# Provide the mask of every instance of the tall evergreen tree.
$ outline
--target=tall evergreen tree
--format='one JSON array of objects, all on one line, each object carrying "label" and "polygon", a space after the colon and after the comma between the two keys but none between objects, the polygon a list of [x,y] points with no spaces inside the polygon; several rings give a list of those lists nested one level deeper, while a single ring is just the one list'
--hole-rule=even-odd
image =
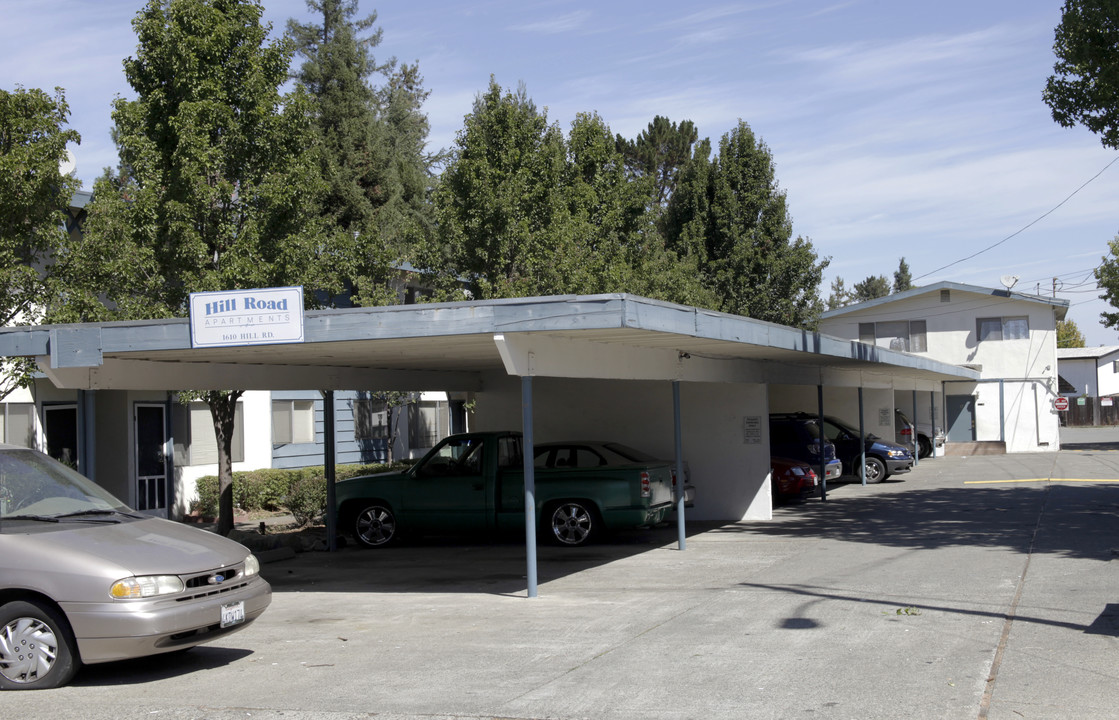
[{"label": "tall evergreen tree", "polygon": [[670,200],[665,225],[667,247],[681,256],[699,256],[698,268],[714,294],[720,310],[788,325],[813,327],[823,307],[817,293],[828,260],[819,261],[810,241],[799,236],[794,240],[784,192],[778,187],[771,152],[741,120],[736,128],[722,137],[717,158],[710,165],[702,153],[703,143],[681,176],[680,184]]},{"label": "tall evergreen tree", "polygon": [[906,291],[913,288],[911,275],[909,267],[903,256],[899,261],[898,269],[894,273],[893,293],[898,293]]},{"label": "tall evergreen tree", "polygon": [[382,30],[376,27],[377,13],[356,19],[358,0],[307,0],[307,7],[321,16],[321,24],[303,24],[290,19],[287,29],[304,61],[293,77],[310,96],[313,124],[321,150],[320,163],[329,189],[321,210],[331,226],[353,238],[362,261],[357,269],[352,299],[359,304],[379,304],[393,301],[388,285],[393,272],[393,264],[408,254],[410,246],[431,232],[432,225],[429,192],[433,184],[432,164],[438,158],[425,153],[429,125],[421,107],[428,95],[416,65],[397,65],[395,58],[379,64],[373,54],[382,37]]},{"label": "tall evergreen tree", "polygon": [[855,283],[851,295],[851,301],[857,303],[871,300],[886,296],[890,294],[891,287],[890,283],[885,276],[869,276],[862,281]]},{"label": "tall evergreen tree", "polygon": [[633,141],[618,135],[615,140],[616,147],[624,158],[627,169],[634,180],[647,179],[650,183],[653,202],[658,207],[663,207],[675,189],[680,170],[692,157],[693,147],[698,139],[698,132],[691,121],[685,120],[678,124],[658,115]]},{"label": "tall evergreen tree", "polygon": [[827,309],[832,310],[847,306],[851,301],[851,292],[846,288],[844,279],[838,276],[831,282],[831,292],[826,303]]}]

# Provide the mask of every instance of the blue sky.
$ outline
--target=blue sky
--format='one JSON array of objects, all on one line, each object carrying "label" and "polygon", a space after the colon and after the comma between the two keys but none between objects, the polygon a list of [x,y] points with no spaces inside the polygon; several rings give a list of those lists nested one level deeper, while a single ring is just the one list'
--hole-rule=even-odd
[{"label": "blue sky", "polygon": [[[771,149],[797,234],[810,237],[819,255],[832,258],[822,292],[838,274],[849,286],[871,274],[891,275],[904,255],[918,284],[947,280],[998,288],[1000,275],[1019,275],[1018,290],[1051,293],[1054,283],[1090,344],[1119,344],[1119,334],[1098,324],[1101,302],[1090,274],[1119,230],[1119,164],[1104,170],[1118,156],[1085,130],[1061,128],[1053,122],[1040,94],[1052,67],[1053,28],[1059,23],[1061,0],[997,0],[912,3],[893,0],[766,0],[720,3],[481,0],[470,2],[361,1],[362,12],[377,11],[385,35],[377,56],[418,62],[430,95],[431,147],[451,147],[476,94],[486,88],[491,74],[507,89],[523,81],[535,103],[565,130],[577,112],[597,111],[616,132],[632,138],[658,113],[676,121],[690,119],[714,144],[742,118]],[[117,162],[110,138],[110,101],[129,94],[120,63],[136,49],[130,21],[144,3],[139,0],[5,0],[0,39],[0,88],[64,86],[72,111],[71,125],[84,136],[76,151],[79,174],[88,189],[102,168]],[[310,20],[304,0],[264,0],[267,18],[281,31],[289,17]]]}]

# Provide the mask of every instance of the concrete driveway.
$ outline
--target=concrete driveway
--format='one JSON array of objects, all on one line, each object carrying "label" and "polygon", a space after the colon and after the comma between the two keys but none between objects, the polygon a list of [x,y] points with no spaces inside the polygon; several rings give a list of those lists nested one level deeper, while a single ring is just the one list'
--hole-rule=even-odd
[{"label": "concrete driveway", "polygon": [[828,499],[779,509],[773,522],[690,527],[686,552],[676,550],[676,529],[626,534],[612,543],[574,551],[546,548],[540,552],[540,598],[525,598],[524,550],[516,541],[473,544],[434,542],[388,550],[309,553],[264,567],[275,591],[273,606],[255,625],[216,644],[177,655],[84,668],[71,687],[39,693],[4,693],[0,698],[3,717],[130,718],[518,718],[666,718],[993,718],[1115,718],[1119,712],[1119,450],[1090,448],[1048,454],[941,458],[924,462],[902,482],[833,486]]}]

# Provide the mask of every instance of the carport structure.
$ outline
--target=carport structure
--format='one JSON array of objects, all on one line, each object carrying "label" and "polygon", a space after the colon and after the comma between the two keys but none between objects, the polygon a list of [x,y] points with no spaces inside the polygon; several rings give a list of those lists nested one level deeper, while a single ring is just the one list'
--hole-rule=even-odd
[{"label": "carport structure", "polygon": [[[861,403],[863,387],[937,391],[944,380],[976,378],[977,372],[911,355],[747,318],[623,294],[562,296],[305,312],[303,343],[193,349],[188,319],[116,322],[0,329],[0,356],[36,357],[41,371],[59,388],[86,390],[322,390],[330,404],[333,390],[439,390],[476,393],[475,429],[507,429],[520,419],[527,447],[541,435],[606,433],[624,443],[672,449],[679,469],[687,452],[693,476],[706,496],[697,500],[697,511],[707,519],[739,520],[768,511],[768,386],[817,386],[821,415],[824,386],[858,388]],[[525,452],[526,528],[529,597],[537,594],[532,453]],[[333,462],[331,412],[326,426],[328,478]],[[684,546],[683,498],[677,507],[681,550]],[[542,397],[542,414],[534,419],[536,399]],[[533,383],[545,383],[541,396]],[[333,539],[333,517],[327,519]]]}]

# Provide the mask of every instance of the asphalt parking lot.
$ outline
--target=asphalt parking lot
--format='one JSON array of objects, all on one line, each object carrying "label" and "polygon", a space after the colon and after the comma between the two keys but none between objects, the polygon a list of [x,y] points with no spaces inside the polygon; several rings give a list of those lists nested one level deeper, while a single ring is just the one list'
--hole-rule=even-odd
[{"label": "asphalt parking lot", "polygon": [[467,544],[434,541],[395,549],[304,554],[263,568],[275,592],[272,607],[256,624],[217,643],[175,655],[84,668],[71,686],[56,691],[0,695],[0,710],[5,718],[385,718],[562,718],[679,718],[1119,718],[1119,429],[1069,436],[1061,453],[940,458],[923,463],[901,483],[832,486],[828,500],[780,508],[771,522],[723,525],[689,523],[686,551],[676,550],[676,528],[622,535],[613,542],[575,551],[547,548],[540,551],[539,598],[526,598],[524,548],[515,541]]}]

